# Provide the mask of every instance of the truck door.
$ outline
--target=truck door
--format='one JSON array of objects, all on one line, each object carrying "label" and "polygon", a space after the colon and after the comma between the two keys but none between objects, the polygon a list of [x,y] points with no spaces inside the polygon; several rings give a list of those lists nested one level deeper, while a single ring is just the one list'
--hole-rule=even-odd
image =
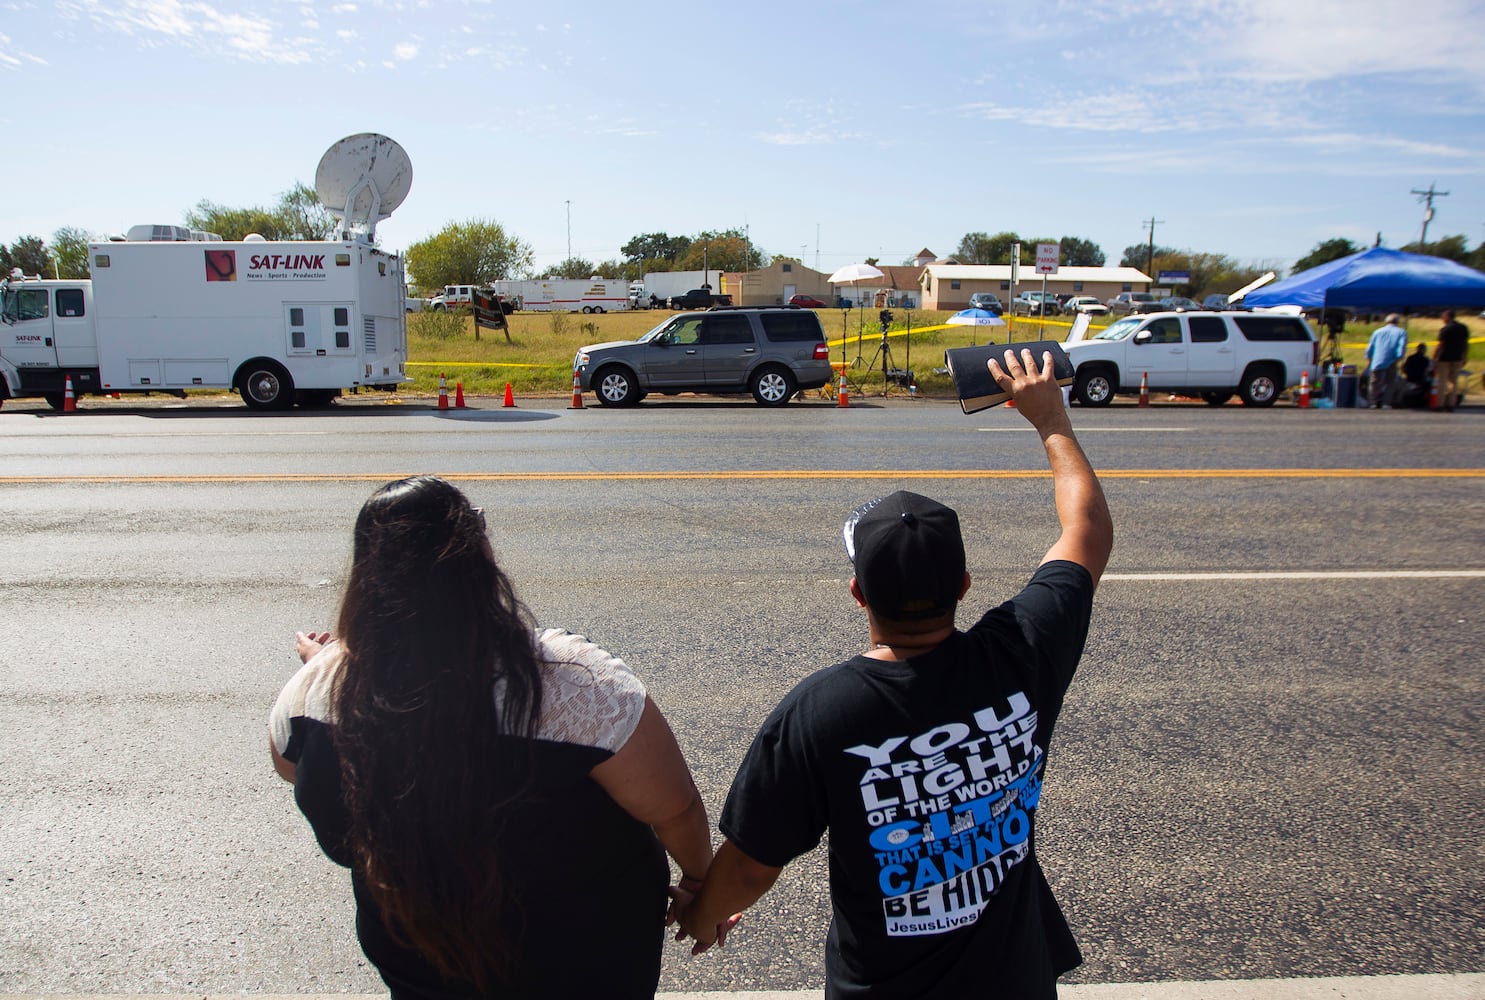
[{"label": "truck door", "polygon": [[1148,384],[1151,389],[1184,387],[1187,383],[1187,362],[1188,352],[1180,319],[1173,315],[1151,320],[1135,334],[1127,356],[1129,371],[1122,373],[1121,379],[1127,386],[1138,386],[1142,375],[1148,373]]},{"label": "truck door", "polygon": [[1227,322],[1222,316],[1191,316],[1187,318],[1191,344],[1188,366],[1188,386],[1222,388],[1236,385],[1237,379],[1235,346],[1230,338]]},{"label": "truck door", "polygon": [[658,388],[699,384],[703,380],[704,368],[701,339],[702,316],[686,316],[678,318],[652,341],[644,346],[643,364],[651,388]]},{"label": "truck door", "polygon": [[19,369],[58,369],[58,358],[51,304],[51,289],[42,287],[30,288],[22,286],[10,289],[5,295],[3,332],[0,332],[0,356]]},{"label": "truck door", "polygon": [[56,289],[53,298],[53,330],[59,366],[70,370],[98,368],[97,342],[92,318],[89,314],[90,296],[80,287]]},{"label": "truck door", "polygon": [[701,338],[706,381],[710,386],[731,385],[744,385],[751,367],[758,357],[749,317],[743,314],[721,312],[703,316]]}]

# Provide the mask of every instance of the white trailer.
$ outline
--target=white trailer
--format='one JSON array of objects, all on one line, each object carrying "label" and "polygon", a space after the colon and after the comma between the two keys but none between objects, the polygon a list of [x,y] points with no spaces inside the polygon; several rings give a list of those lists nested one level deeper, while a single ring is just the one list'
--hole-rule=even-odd
[{"label": "white trailer", "polygon": [[496,292],[517,303],[519,308],[534,311],[569,311],[587,313],[600,313],[625,310],[631,307],[628,284],[624,279],[608,279],[595,276],[589,279],[546,279],[494,281],[492,285]]},{"label": "white trailer", "polygon": [[690,290],[710,284],[716,291],[720,283],[720,271],[712,269],[708,271],[695,270],[645,273],[643,279],[645,297],[653,296],[663,302],[681,295]]},{"label": "white trailer", "polygon": [[4,282],[0,306],[0,398],[40,396],[60,410],[69,376],[75,395],[156,392],[183,395],[187,389],[236,389],[250,409],[269,410],[328,404],[345,389],[371,388],[389,391],[408,381],[404,278],[402,260],[355,236],[342,241],[304,242],[144,242],[114,241],[89,244],[91,280],[43,280],[14,275]]}]

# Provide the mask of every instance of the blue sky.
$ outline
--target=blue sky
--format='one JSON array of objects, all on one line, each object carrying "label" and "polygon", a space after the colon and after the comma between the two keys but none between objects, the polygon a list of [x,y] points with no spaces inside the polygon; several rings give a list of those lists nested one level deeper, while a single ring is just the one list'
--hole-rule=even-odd
[{"label": "blue sky", "polygon": [[538,270],[569,255],[604,261],[636,234],[744,228],[765,252],[792,254],[825,271],[869,256],[897,265],[923,247],[947,256],[968,231],[1093,239],[1115,264],[1124,246],[1144,242],[1151,217],[1157,243],[1284,269],[1328,237],[1397,246],[1417,238],[1425,210],[1412,189],[1440,189],[1428,238],[1463,233],[1472,247],[1485,238],[1485,2],[1458,0],[1100,0],[1021,2],[605,3],[383,2],[296,3],[164,0],[0,0],[0,79],[6,80],[3,242],[73,226],[101,235],[142,223],[176,223],[202,198],[231,206],[270,205],[297,180],[312,183],[321,152],[343,135],[377,131],[400,142],[414,165],[411,194],[378,231],[385,246],[400,250],[458,219],[491,218],[532,246]]}]

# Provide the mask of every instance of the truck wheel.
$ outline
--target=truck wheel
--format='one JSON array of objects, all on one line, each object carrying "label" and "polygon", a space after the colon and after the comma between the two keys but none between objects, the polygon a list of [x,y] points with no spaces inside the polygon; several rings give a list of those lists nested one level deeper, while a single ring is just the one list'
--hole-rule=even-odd
[{"label": "truck wheel", "polygon": [[633,373],[628,369],[619,365],[611,365],[597,371],[591,383],[601,404],[607,406],[619,407],[635,405],[643,395],[638,391]]},{"label": "truck wheel", "polygon": [[1229,392],[1221,392],[1210,391],[1201,393],[1201,398],[1210,405],[1215,406],[1222,406],[1232,398],[1233,393]]},{"label": "truck wheel", "polygon": [[795,381],[787,369],[772,365],[760,369],[752,379],[751,391],[758,404],[766,406],[782,406],[789,402],[796,390]]},{"label": "truck wheel", "polygon": [[292,379],[282,367],[272,361],[260,361],[247,364],[240,371],[237,386],[244,403],[251,409],[263,411],[288,409],[294,403],[295,395]]},{"label": "truck wheel", "polygon": [[1107,406],[1112,402],[1116,388],[1108,371],[1101,368],[1085,369],[1077,371],[1074,388],[1074,395],[1081,404],[1087,406]]},{"label": "truck wheel", "polygon": [[1268,365],[1259,365],[1251,368],[1245,373],[1243,381],[1239,388],[1239,394],[1245,406],[1270,406],[1274,404],[1280,391],[1279,376],[1273,367]]},{"label": "truck wheel", "polygon": [[43,398],[52,410],[59,412],[63,411],[65,406],[65,392],[50,392],[43,394]]}]

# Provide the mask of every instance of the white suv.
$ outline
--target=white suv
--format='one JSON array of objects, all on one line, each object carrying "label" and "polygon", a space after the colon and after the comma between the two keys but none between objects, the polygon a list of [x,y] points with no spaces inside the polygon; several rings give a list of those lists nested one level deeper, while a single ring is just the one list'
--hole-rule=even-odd
[{"label": "white suv", "polygon": [[1298,383],[1305,372],[1314,386],[1318,371],[1319,343],[1303,318],[1270,313],[1169,312],[1124,317],[1084,341],[1066,345],[1075,370],[1073,395],[1083,406],[1107,406],[1117,393],[1138,392],[1144,378],[1150,391],[1177,391],[1187,395],[1198,395],[1212,405],[1222,405],[1236,393],[1249,406],[1271,406],[1283,390]]}]

